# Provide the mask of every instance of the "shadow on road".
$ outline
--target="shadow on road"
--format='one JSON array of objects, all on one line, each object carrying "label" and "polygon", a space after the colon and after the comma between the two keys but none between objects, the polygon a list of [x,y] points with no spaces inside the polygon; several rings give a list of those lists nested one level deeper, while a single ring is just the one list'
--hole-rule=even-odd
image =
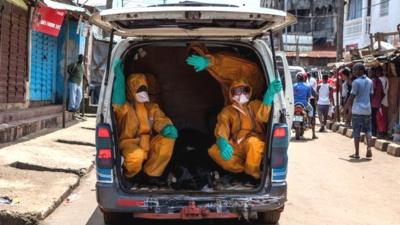
[{"label": "shadow on road", "polygon": [[[191,221],[187,221],[165,220],[142,220],[134,219],[132,218],[125,221],[117,225],[245,225],[250,224],[244,221],[230,220],[211,220]],[[86,224],[87,225],[104,225],[103,218],[103,216],[98,206],[91,216]],[[280,225],[278,224],[280,223],[276,224],[274,225]],[[258,224],[253,224],[256,225]]]},{"label": "shadow on road", "polygon": [[295,142],[302,143],[312,141],[316,139],[306,138],[301,138],[300,140],[296,140],[295,137],[292,137],[290,141],[291,142]]},{"label": "shadow on road", "polygon": [[338,159],[352,163],[358,163],[369,162],[373,160],[368,158],[352,159],[338,158]]}]

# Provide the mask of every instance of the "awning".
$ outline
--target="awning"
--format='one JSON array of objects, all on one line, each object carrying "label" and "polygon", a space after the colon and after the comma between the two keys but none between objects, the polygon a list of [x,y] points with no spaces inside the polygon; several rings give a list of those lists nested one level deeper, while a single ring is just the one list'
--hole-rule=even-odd
[{"label": "awning", "polygon": [[[300,52],[299,55],[300,58],[336,58],[336,51],[312,51],[308,52]],[[287,52],[287,57],[296,57],[296,52]]]},{"label": "awning", "polygon": [[54,1],[50,0],[43,0],[44,3],[49,7],[55,9],[61,10],[65,10],[75,12],[79,12],[84,13],[85,11],[85,9],[81,7],[71,5]]}]

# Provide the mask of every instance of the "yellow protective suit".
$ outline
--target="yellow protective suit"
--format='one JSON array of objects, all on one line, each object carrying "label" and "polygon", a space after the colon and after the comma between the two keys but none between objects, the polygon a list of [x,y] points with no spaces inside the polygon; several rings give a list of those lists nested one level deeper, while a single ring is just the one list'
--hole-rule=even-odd
[{"label": "yellow protective suit", "polygon": [[252,98],[257,99],[261,97],[265,82],[263,74],[259,68],[257,64],[250,61],[237,56],[231,53],[224,52],[218,53],[209,53],[204,44],[194,42],[188,47],[189,53],[192,51],[201,56],[203,56],[209,59],[210,63],[206,70],[211,74],[211,76],[218,81],[221,86],[222,92],[224,99],[225,105],[229,105],[231,101],[229,97],[229,89],[233,81],[242,80],[246,80],[250,86],[253,90]]},{"label": "yellow protective suit", "polygon": [[141,172],[143,162],[144,172],[150,176],[161,176],[172,155],[175,140],[163,136],[158,133],[167,125],[172,124],[171,120],[163,113],[157,104],[153,103],[140,103],[135,101],[135,94],[140,86],[147,86],[146,78],[144,74],[133,74],[128,77],[126,87],[127,102],[121,106],[113,104],[119,136],[119,146],[124,157],[124,161],[123,165],[125,169],[125,176],[132,177]]},{"label": "yellow protective suit", "polygon": [[[209,154],[213,160],[225,170],[235,173],[239,173],[243,172],[257,179],[260,179],[260,166],[264,152],[265,142],[265,134],[264,123],[268,122],[269,116],[270,116],[271,106],[264,105],[260,100],[254,100],[242,105],[235,102],[228,106],[225,106],[218,116],[217,123],[215,130],[215,134],[217,138],[222,137],[229,141],[233,148],[234,149],[232,158],[227,161],[222,158],[218,147],[215,143],[209,150]],[[238,81],[239,82],[233,82],[230,89],[241,86],[249,86],[247,83]],[[231,92],[230,90],[229,92],[230,99],[232,99]]]}]

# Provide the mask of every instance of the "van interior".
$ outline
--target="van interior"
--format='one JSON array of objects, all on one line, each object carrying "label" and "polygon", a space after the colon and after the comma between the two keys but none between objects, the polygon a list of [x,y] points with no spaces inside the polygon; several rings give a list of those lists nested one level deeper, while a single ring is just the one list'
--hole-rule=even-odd
[{"label": "van interior", "polygon": [[[126,77],[134,73],[145,73],[148,81],[150,99],[158,104],[163,111],[173,122],[179,132],[179,136],[176,141],[172,158],[162,177],[162,184],[154,186],[146,184],[146,180],[139,175],[132,180],[121,182],[132,191],[164,190],[171,191],[206,191],[211,192],[225,190],[254,190],[260,187],[262,182],[251,180],[249,175],[239,174],[231,174],[222,170],[208,155],[208,148],[215,143],[214,129],[217,116],[224,106],[224,101],[220,85],[207,71],[196,72],[193,67],[186,64],[186,58],[192,53],[188,51],[189,42],[154,42],[137,45],[132,44],[123,55],[124,72]],[[235,43],[207,42],[206,47],[210,53],[223,52],[230,52],[257,63],[263,71],[259,55],[249,46]],[[122,168],[119,175],[121,179],[124,179]],[[260,168],[265,174],[264,164]]]}]

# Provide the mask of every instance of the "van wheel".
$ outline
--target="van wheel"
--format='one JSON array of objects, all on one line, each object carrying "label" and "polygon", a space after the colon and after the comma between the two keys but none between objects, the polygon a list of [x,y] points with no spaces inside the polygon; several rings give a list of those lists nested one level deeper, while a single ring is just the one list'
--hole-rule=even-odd
[{"label": "van wheel", "polygon": [[124,213],[106,212],[102,212],[103,214],[104,223],[107,225],[119,225],[121,223],[125,222],[126,219],[128,219],[128,214]]},{"label": "van wheel", "polygon": [[264,225],[270,225],[277,224],[280,218],[281,213],[283,210],[283,206],[282,208],[272,211],[268,211],[263,213],[259,213],[259,221]]}]

